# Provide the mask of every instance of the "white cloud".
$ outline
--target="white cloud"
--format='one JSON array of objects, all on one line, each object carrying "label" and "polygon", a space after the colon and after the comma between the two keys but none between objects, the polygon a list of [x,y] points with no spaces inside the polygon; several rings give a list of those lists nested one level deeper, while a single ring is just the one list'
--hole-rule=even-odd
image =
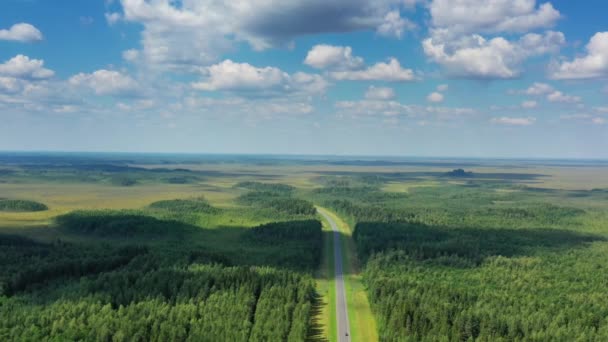
[{"label": "white cloud", "polygon": [[604,113],[608,114],[608,107],[594,107],[594,109],[595,111],[600,113]]},{"label": "white cloud", "polygon": [[527,32],[533,29],[550,27],[554,25],[561,15],[550,3],[544,3],[537,7],[536,0],[434,0],[429,4],[433,27],[448,28],[453,34],[487,33],[514,32]]},{"label": "white cloud", "polygon": [[547,95],[553,92],[554,88],[550,85],[545,83],[535,83],[523,92],[526,93],[524,94],[535,96],[543,95]]},{"label": "white cloud", "polygon": [[69,80],[69,84],[73,86],[79,87],[83,86],[89,88],[99,95],[134,95],[139,89],[138,82],[129,76],[119,72],[115,71],[101,69],[89,74],[85,73],[80,73],[71,77]]},{"label": "white cloud", "polygon": [[585,120],[590,119],[593,117],[589,114],[585,113],[578,113],[574,114],[561,115],[560,118],[560,119],[565,120]]},{"label": "white cloud", "polygon": [[365,98],[369,100],[390,100],[394,98],[395,97],[395,93],[393,89],[388,87],[380,87],[370,86],[366,92],[365,94]]},{"label": "white cloud", "polygon": [[536,118],[532,117],[501,117],[499,118],[493,118],[491,121],[496,124],[502,125],[513,126],[529,126],[535,123],[536,122]]},{"label": "white cloud", "polygon": [[270,95],[273,93],[278,94],[297,92],[320,93],[324,92],[328,84],[321,76],[303,73],[296,73],[291,75],[275,67],[265,67],[259,68],[246,63],[237,63],[230,60],[226,60],[218,64],[208,67],[204,71],[206,77],[204,81],[193,83],[192,88],[205,91],[228,91],[246,93]]},{"label": "white cloud", "polygon": [[299,101],[295,101],[291,98],[258,98],[254,99],[234,98],[218,99],[214,98],[189,96],[184,99],[184,108],[187,112],[198,113],[216,113],[222,117],[226,116],[245,117],[254,121],[275,119],[277,117],[306,115],[314,112],[316,108],[307,100]]},{"label": "white cloud", "polygon": [[384,18],[384,22],[377,28],[377,33],[383,36],[395,37],[401,39],[405,31],[412,30],[416,28],[415,24],[409,20],[405,18],[403,18],[398,10],[390,11]]},{"label": "white cloud", "polygon": [[105,13],[105,17],[108,24],[109,25],[111,26],[115,24],[122,19],[121,13],[113,12],[111,13]]},{"label": "white cloud", "polygon": [[581,97],[568,95],[565,94],[560,91],[555,91],[547,95],[547,99],[551,102],[568,103],[577,103],[582,101]]},{"label": "white cloud", "polygon": [[599,125],[603,125],[607,123],[608,123],[608,120],[604,117],[593,116],[593,115],[586,113],[577,113],[575,114],[566,115],[562,115],[561,114],[560,119],[565,120],[574,120],[590,124]]},{"label": "white cloud", "polygon": [[556,51],[565,43],[564,35],[560,32],[548,31],[544,35],[534,34],[528,34],[513,42],[501,37],[496,37],[488,40],[479,35],[464,36],[454,40],[448,31],[440,31],[434,30],[431,37],[423,40],[423,47],[426,54],[434,61],[443,66],[449,75],[453,77],[487,79],[507,79],[519,76],[522,63],[530,57]]},{"label": "white cloud", "polygon": [[19,23],[12,26],[8,29],[0,29],[0,40],[17,41],[22,42],[26,42],[39,41],[43,39],[43,35],[37,28],[30,24],[26,23]]},{"label": "white cloud", "polygon": [[360,100],[362,101],[339,101],[335,103],[335,107],[338,111],[338,114],[343,117],[380,116],[392,117],[396,116],[433,118],[441,121],[445,121],[470,116],[476,114],[476,110],[469,108],[460,108],[429,106],[408,105],[395,101]]},{"label": "white cloud", "polygon": [[554,64],[551,68],[550,72],[550,76],[555,79],[581,79],[604,78],[608,77],[608,32],[597,32],[590,40],[586,47],[587,55],[572,60]]},{"label": "white cloud", "polygon": [[13,94],[17,93],[21,91],[24,85],[24,81],[11,77],[0,77],[0,93],[9,94]]},{"label": "white cloud", "polygon": [[195,66],[207,66],[218,61],[223,54],[233,48],[236,42],[246,42],[257,50],[265,49],[273,46],[287,46],[295,37],[325,33],[339,33],[366,30],[375,30],[385,23],[387,14],[397,9],[407,7],[412,1],[394,0],[295,0],[289,1],[269,0],[215,1],[133,0],[121,0],[123,12],[122,16],[125,21],[138,23],[144,26],[141,40],[143,61],[148,65],[168,69],[180,68],[188,70]]},{"label": "white cloud", "polygon": [[444,99],[444,95],[435,91],[427,96],[427,101],[434,103],[438,103],[443,102]]},{"label": "white cloud", "polygon": [[[520,75],[523,62],[531,57],[556,52],[565,42],[565,36],[560,32],[549,31],[543,34],[529,33],[516,40],[495,35],[502,33],[510,34],[519,33],[523,34],[531,30],[553,26],[561,15],[550,3],[543,3],[538,7],[535,0],[432,0],[429,5],[431,20],[430,37],[423,41],[423,47],[426,54],[431,60],[441,65],[450,76],[454,77],[480,79],[503,79],[514,78]],[[487,38],[482,35],[489,34],[493,37]]]},{"label": "white cloud", "polygon": [[537,107],[538,105],[539,104],[535,101],[524,101],[523,103],[522,101],[521,107],[525,109],[532,109]]},{"label": "white cloud", "polygon": [[315,68],[320,69],[347,70],[358,69],[364,66],[364,60],[360,57],[352,56],[352,48],[348,46],[316,45],[308,52],[308,53],[304,63]]},{"label": "white cloud", "polygon": [[47,79],[53,77],[54,71],[44,68],[44,60],[31,59],[27,56],[22,55],[18,55],[0,65],[0,76],[5,76],[22,79],[30,79],[34,80]]},{"label": "white cloud", "polygon": [[414,72],[410,69],[406,69],[402,68],[398,60],[394,58],[390,58],[388,63],[382,62],[377,63],[363,70],[343,71],[330,72],[331,77],[337,80],[364,81],[377,81],[398,82],[411,81],[415,80]]},{"label": "white cloud", "polygon": [[123,51],[122,56],[124,60],[131,62],[135,62],[139,57],[139,51],[135,49],[131,49]]},{"label": "white cloud", "polygon": [[436,88],[438,92],[444,92],[448,90],[449,89],[449,85],[445,84],[441,84],[443,85],[436,86],[438,87]]}]

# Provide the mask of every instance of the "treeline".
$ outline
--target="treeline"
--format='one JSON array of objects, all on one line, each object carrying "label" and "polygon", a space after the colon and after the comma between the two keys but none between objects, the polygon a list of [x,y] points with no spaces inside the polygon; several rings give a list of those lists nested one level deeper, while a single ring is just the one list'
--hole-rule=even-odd
[{"label": "treeline", "polygon": [[295,188],[291,186],[283,184],[273,183],[245,182],[240,182],[235,187],[252,190],[236,198],[237,202],[241,204],[266,209],[271,209],[278,213],[293,216],[314,216],[317,210],[311,202],[302,199],[291,197]]},{"label": "treeline", "polygon": [[171,212],[181,213],[186,214],[201,213],[208,214],[218,214],[221,210],[212,206],[203,198],[197,198],[193,199],[183,199],[165,200],[154,202],[148,206],[153,209],[158,209],[165,210]]},{"label": "treeline", "polygon": [[21,212],[31,212],[44,211],[49,209],[45,204],[39,202],[28,200],[4,199],[0,198],[0,211]]},{"label": "treeline", "polygon": [[182,222],[175,220],[162,220],[137,210],[81,210],[58,216],[54,219],[54,223],[57,228],[64,232],[80,234],[91,234],[101,236],[132,236],[144,234],[160,235],[164,235],[172,233],[181,233],[191,228]]},{"label": "treeline", "polygon": [[247,181],[238,183],[233,187],[240,188],[258,192],[269,192],[287,194],[291,194],[295,189],[294,187],[289,185],[278,183],[266,183],[251,181]]},{"label": "treeline", "polygon": [[[404,222],[437,226],[461,226],[482,228],[487,227],[512,227],[517,228],[558,227],[564,224],[576,225],[575,219],[585,214],[585,210],[577,208],[558,206],[546,203],[530,203],[526,205],[510,206],[482,206],[460,207],[456,205],[450,205],[448,201],[440,201],[446,206],[431,206],[427,207],[411,206],[396,207],[392,203],[384,206],[380,203],[374,204],[355,203],[349,200],[334,199],[323,202],[325,206],[333,209],[355,222]],[[388,196],[386,201],[392,201],[392,197]],[[417,201],[414,197],[407,201]]]}]

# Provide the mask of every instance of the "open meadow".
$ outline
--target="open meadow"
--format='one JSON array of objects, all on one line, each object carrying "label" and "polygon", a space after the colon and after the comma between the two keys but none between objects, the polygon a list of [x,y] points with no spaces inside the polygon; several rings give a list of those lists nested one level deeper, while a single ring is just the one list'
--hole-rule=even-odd
[{"label": "open meadow", "polygon": [[338,223],[344,262],[345,291],[352,341],[419,341],[608,340],[608,172],[608,163],[599,161],[507,160],[265,156],[1,153],[0,164],[0,340],[199,341],[337,340],[333,244],[328,222],[316,212],[319,207]]}]

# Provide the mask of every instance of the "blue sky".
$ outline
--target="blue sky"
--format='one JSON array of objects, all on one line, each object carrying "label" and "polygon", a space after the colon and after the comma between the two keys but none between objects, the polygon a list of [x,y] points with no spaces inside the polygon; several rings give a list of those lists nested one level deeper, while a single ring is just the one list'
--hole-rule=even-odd
[{"label": "blue sky", "polygon": [[0,150],[120,151],[135,152],[247,153],[503,157],[608,158],[608,20],[608,3],[602,0],[574,1],[498,0],[248,0],[229,2],[217,0],[55,0],[3,0],[0,4]]}]

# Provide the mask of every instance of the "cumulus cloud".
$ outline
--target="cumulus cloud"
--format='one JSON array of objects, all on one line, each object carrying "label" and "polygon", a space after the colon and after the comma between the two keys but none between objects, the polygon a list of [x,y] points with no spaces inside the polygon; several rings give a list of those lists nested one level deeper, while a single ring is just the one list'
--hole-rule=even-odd
[{"label": "cumulus cloud", "polygon": [[371,66],[365,67],[364,59],[353,55],[351,46],[315,45],[308,53],[304,63],[316,68],[329,70],[329,76],[336,80],[361,81],[377,81],[400,82],[415,80],[414,70],[403,68],[398,60],[392,57],[386,62],[379,62]]},{"label": "cumulus cloud", "polygon": [[54,73],[52,70],[44,68],[44,60],[31,59],[27,56],[22,55],[18,55],[0,65],[0,76],[11,77],[21,79],[29,79],[34,80],[47,79],[53,77]]},{"label": "cumulus cloud", "polygon": [[226,60],[222,62],[208,67],[204,70],[205,80],[191,84],[194,89],[206,91],[226,91],[246,93],[254,93],[267,95],[278,94],[302,91],[313,93],[320,93],[324,92],[327,85],[326,81],[320,76],[303,73],[296,73],[291,75],[275,67],[256,67],[247,63],[237,63],[230,60]]},{"label": "cumulus cloud", "polygon": [[98,95],[132,95],[138,92],[139,86],[137,82],[129,76],[117,71],[114,71],[101,69],[89,74],[85,73],[80,73],[71,77],[69,80],[69,84],[73,86],[86,87],[94,91]]},{"label": "cumulus cloud", "polygon": [[365,94],[365,98],[369,100],[390,100],[394,98],[395,97],[395,93],[393,89],[388,87],[380,87],[370,86],[366,92]]},{"label": "cumulus cloud", "polygon": [[521,107],[525,109],[532,109],[537,107],[538,105],[539,104],[535,101],[529,100],[531,101],[526,101],[522,102]]},{"label": "cumulus cloud", "polygon": [[444,98],[444,95],[438,92],[433,92],[427,96],[427,100],[428,102],[437,103],[443,102]]},{"label": "cumulus cloud", "polygon": [[447,73],[453,77],[487,79],[505,79],[519,77],[521,70],[521,65],[527,58],[552,52],[556,52],[565,42],[565,36],[560,32],[549,31],[542,35],[533,33],[524,35],[517,41],[510,41],[501,37],[496,37],[489,40],[477,34],[462,37],[454,40],[449,38],[449,32],[434,31],[433,35],[423,41],[424,53],[434,61],[443,66]]},{"label": "cumulus cloud", "polygon": [[[366,30],[376,30],[387,24],[387,15],[391,12],[408,5],[402,0],[296,0],[290,1],[268,0],[261,1],[257,0],[227,1],[121,0],[123,13],[121,15],[125,21],[143,24],[142,41],[142,59],[150,65],[167,68],[183,68],[188,69],[194,66],[206,66],[214,63],[237,42],[246,42],[258,50],[281,45],[285,46],[299,36],[327,33],[339,33]],[[389,20],[393,20],[387,32],[398,35],[402,25],[389,15]]]},{"label": "cumulus cloud", "polygon": [[[480,79],[503,79],[514,78],[520,76],[522,63],[530,57],[556,52],[565,42],[565,36],[560,32],[549,31],[543,34],[527,33],[531,30],[551,27],[562,15],[549,3],[544,3],[537,6],[536,0],[432,0],[429,5],[431,20],[430,36],[423,41],[423,47],[426,55],[433,61],[441,65],[450,76],[454,77]],[[495,35],[502,34],[512,35],[517,33],[526,34],[518,39],[507,38]],[[483,35],[492,35],[489,39]]]},{"label": "cumulus cloud", "polygon": [[521,33],[540,28],[552,27],[561,16],[551,3],[544,3],[537,7],[536,0],[434,0],[429,4],[433,27],[448,28],[454,34],[486,33],[517,32]]},{"label": "cumulus cloud", "polygon": [[550,85],[545,83],[537,83],[539,82],[535,83],[524,91],[523,93],[529,95],[536,96],[543,95],[547,95],[553,92],[554,88]]},{"label": "cumulus cloud", "polygon": [[547,95],[547,99],[551,102],[566,103],[577,103],[582,101],[581,97],[577,96],[567,95],[563,93],[560,91],[554,91]]},{"label": "cumulus cloud", "polygon": [[414,23],[407,19],[402,17],[399,11],[395,10],[390,12],[385,16],[384,21],[377,29],[377,32],[379,35],[393,37],[401,39],[405,31],[413,30],[417,27]]},{"label": "cumulus cloud", "polygon": [[445,84],[441,84],[443,85],[436,86],[438,87],[436,88],[438,92],[444,92],[448,90],[449,89],[449,85]]},{"label": "cumulus cloud", "polygon": [[493,118],[491,121],[496,124],[502,125],[513,126],[529,126],[535,123],[536,122],[536,118],[532,117],[500,117],[498,118]]},{"label": "cumulus cloud", "polygon": [[332,72],[330,73],[331,77],[337,80],[362,81],[376,81],[399,82],[412,81],[416,79],[413,70],[404,68],[403,69],[400,63],[396,58],[391,58],[386,62],[380,62],[362,70],[338,71]]},{"label": "cumulus cloud", "polygon": [[607,123],[608,123],[608,121],[604,118],[598,117],[596,117],[592,119],[592,123],[598,125],[603,125]]},{"label": "cumulus cloud", "polygon": [[0,40],[16,41],[23,42],[28,42],[39,41],[43,39],[43,35],[37,28],[30,24],[26,23],[19,23],[12,26],[8,29],[0,29]]},{"label": "cumulus cloud", "polygon": [[348,46],[316,45],[308,53],[304,61],[304,63],[312,67],[319,69],[346,70],[358,69],[364,66],[364,62],[363,58],[354,56],[352,54],[352,48]]},{"label": "cumulus cloud", "polygon": [[560,63],[556,63],[551,67],[550,76],[554,79],[583,79],[604,78],[608,77],[608,32],[597,32],[590,40],[586,46],[587,54],[584,56],[576,58],[571,61],[565,61]]}]

